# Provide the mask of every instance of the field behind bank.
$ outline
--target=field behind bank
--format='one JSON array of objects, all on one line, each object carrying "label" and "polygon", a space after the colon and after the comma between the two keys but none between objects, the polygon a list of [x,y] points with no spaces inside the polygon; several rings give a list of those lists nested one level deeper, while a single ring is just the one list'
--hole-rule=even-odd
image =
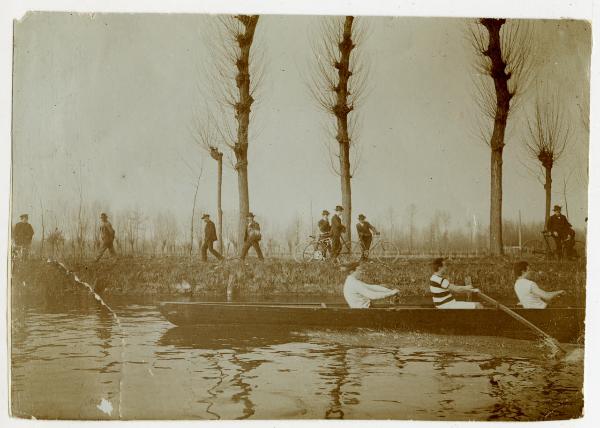
[{"label": "field behind bank", "polygon": [[[104,259],[99,262],[66,260],[65,265],[101,294],[119,296],[158,296],[186,294],[196,296],[209,294],[226,297],[228,285],[234,295],[267,299],[288,295],[311,296],[342,296],[342,287],[346,275],[336,266],[328,262],[299,263],[289,260],[267,260],[261,263],[254,259],[248,259],[245,265],[238,260],[219,263],[205,263],[186,257],[123,257],[116,259]],[[512,303],[516,302],[513,289],[514,281],[512,266],[517,259],[505,258],[458,258],[449,260],[449,277],[452,282],[462,285],[465,276],[471,276],[474,285],[484,292],[505,302]],[[428,297],[428,279],[431,274],[430,259],[403,259],[389,265],[373,262],[367,264],[366,282],[382,284],[399,289],[401,296]],[[532,268],[536,273],[536,282],[546,290],[564,289],[568,292],[561,299],[564,304],[585,305],[586,260],[560,262],[540,260],[530,260]],[[57,264],[39,260],[33,260],[16,266],[13,272],[13,288],[26,284],[29,290],[44,290],[51,293],[54,288],[68,286],[71,281]]]}]

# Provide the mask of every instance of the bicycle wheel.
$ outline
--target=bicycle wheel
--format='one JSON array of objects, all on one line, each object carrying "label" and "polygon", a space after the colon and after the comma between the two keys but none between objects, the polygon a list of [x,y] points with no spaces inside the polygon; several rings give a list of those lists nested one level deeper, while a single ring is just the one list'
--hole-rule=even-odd
[{"label": "bicycle wheel", "polygon": [[522,252],[525,254],[545,254],[546,252],[546,247],[544,243],[540,240],[532,240],[525,242],[522,246]]},{"label": "bicycle wheel", "polygon": [[342,263],[348,263],[360,260],[362,255],[362,247],[360,243],[353,241],[348,244],[347,242],[343,242],[341,251],[339,257],[339,261]]},{"label": "bicycle wheel", "polygon": [[305,243],[301,243],[297,244],[293,251],[293,257],[294,261],[299,262],[303,262],[303,251],[306,245]]},{"label": "bicycle wheel", "polygon": [[388,241],[380,241],[375,244],[375,246],[369,250],[369,258],[375,258],[377,261],[389,263],[393,263],[398,260],[400,253],[398,249],[395,245]]},{"label": "bicycle wheel", "polygon": [[324,260],[323,252],[319,249],[315,249],[315,243],[310,241],[304,248],[302,252],[302,262],[320,261]]},{"label": "bicycle wheel", "polygon": [[572,258],[585,258],[586,256],[586,246],[584,242],[580,241],[575,241],[572,252],[573,253],[569,256]]}]

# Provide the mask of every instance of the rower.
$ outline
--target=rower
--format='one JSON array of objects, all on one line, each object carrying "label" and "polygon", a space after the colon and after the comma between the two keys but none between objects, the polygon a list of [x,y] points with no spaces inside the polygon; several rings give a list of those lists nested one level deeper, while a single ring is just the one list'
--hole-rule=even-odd
[{"label": "rower", "polygon": [[387,288],[380,285],[370,284],[362,281],[365,272],[364,267],[360,262],[346,263],[342,267],[342,271],[349,273],[344,284],[343,293],[346,301],[351,308],[369,308],[372,300],[384,299],[398,294],[400,290]]},{"label": "rower", "polygon": [[549,292],[543,290],[533,281],[529,279],[532,274],[528,262],[524,261],[520,261],[514,264],[514,273],[517,278],[514,287],[515,292],[519,299],[519,303],[523,308],[534,309],[545,309],[551,300],[565,293],[564,290],[553,291]]},{"label": "rower", "polygon": [[444,276],[447,270],[447,267],[444,258],[435,258],[432,263],[433,274],[430,278],[430,290],[435,307],[439,309],[480,309],[484,307],[478,302],[459,301],[455,300],[453,293],[465,293],[476,292],[480,291],[469,284],[462,286],[453,284]]}]

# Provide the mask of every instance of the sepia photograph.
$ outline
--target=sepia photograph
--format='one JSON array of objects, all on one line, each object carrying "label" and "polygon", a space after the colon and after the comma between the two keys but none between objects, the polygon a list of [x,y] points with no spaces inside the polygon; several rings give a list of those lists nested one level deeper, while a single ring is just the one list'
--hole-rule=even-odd
[{"label": "sepia photograph", "polygon": [[583,391],[586,332],[592,20],[568,18],[385,16],[361,14],[283,14],[33,11],[11,21],[10,180],[7,269],[8,413],[12,419],[75,420],[227,420],[559,421],[582,418],[590,405]]}]

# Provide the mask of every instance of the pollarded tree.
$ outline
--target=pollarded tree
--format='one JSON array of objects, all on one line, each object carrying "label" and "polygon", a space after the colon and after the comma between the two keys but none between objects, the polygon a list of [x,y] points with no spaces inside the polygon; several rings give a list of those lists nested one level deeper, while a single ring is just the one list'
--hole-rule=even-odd
[{"label": "pollarded tree", "polygon": [[482,138],[491,149],[490,174],[490,254],[495,255],[503,255],[502,222],[502,169],[506,130],[510,112],[514,110],[517,99],[525,90],[531,75],[533,34],[530,27],[518,20],[481,18],[470,28],[472,45],[477,56],[476,65],[479,77],[475,82],[477,91],[476,100],[487,120],[482,129]]},{"label": "pollarded tree", "polygon": [[559,98],[556,96],[543,102],[540,97],[539,93],[536,102],[533,117],[528,120],[529,137],[526,141],[526,147],[529,154],[533,159],[538,161],[540,165],[544,179],[545,199],[545,218],[544,223],[546,228],[550,214],[550,210],[552,194],[552,169],[557,164],[568,145],[571,133],[568,120],[565,120],[564,114],[560,106]]},{"label": "pollarded tree", "polygon": [[239,208],[238,235],[238,242],[242,242],[246,225],[246,218],[250,210],[248,174],[248,156],[252,107],[255,101],[254,96],[262,77],[262,67],[264,63],[256,53],[254,44],[256,27],[259,19],[259,15],[237,15],[219,17],[220,26],[216,28],[213,37],[213,56],[216,66],[212,81],[218,103],[218,108],[226,112],[233,112],[233,122],[228,114],[219,114],[220,120],[218,127],[219,133],[224,144],[233,152],[235,159],[233,166],[237,174],[238,180],[238,204]]},{"label": "pollarded tree", "polygon": [[[209,153],[212,158],[217,162],[217,226],[218,232],[219,252],[223,255],[223,222],[222,199],[223,156],[219,143],[220,137],[215,121],[209,114],[204,122],[196,120],[192,131],[193,138],[200,146]],[[196,119],[200,116],[197,114]]]},{"label": "pollarded tree", "polygon": [[[356,111],[365,88],[366,76],[365,62],[361,61],[359,46],[365,36],[365,29],[359,20],[352,16],[323,18],[320,32],[313,41],[314,69],[310,86],[311,92],[321,108],[333,117],[333,122],[331,127],[335,140],[332,158],[332,168],[340,176],[341,182],[342,204],[344,208],[344,222],[346,226],[346,241],[351,242],[352,203],[351,198],[351,179],[358,162],[351,162],[351,149],[355,147]],[[333,156],[338,158],[338,166],[334,161]]]}]

